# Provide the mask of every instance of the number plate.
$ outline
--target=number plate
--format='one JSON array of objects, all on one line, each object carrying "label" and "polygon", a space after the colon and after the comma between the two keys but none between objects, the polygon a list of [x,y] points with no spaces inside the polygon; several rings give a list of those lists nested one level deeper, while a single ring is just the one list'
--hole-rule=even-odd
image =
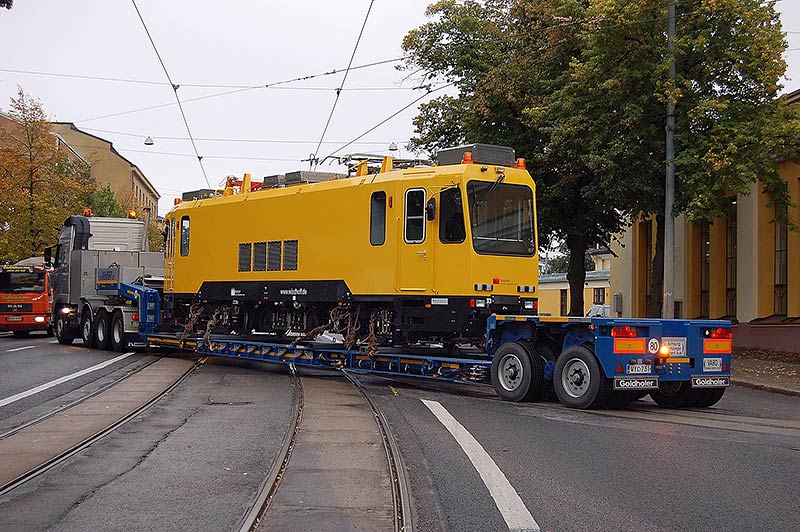
[{"label": "number plate", "polygon": [[11,317],[6,317],[6,321],[9,322],[19,322],[23,321],[23,318],[18,316],[9,316]]},{"label": "number plate", "polygon": [[649,364],[630,364],[626,366],[626,372],[629,374],[650,374],[652,371],[652,366]]},{"label": "number plate", "polygon": [[703,372],[718,372],[722,371],[722,358],[704,358],[703,363]]},{"label": "number plate", "polygon": [[687,341],[686,337],[662,337],[662,344],[667,345],[670,349],[670,357],[686,357],[687,350],[686,347]]}]

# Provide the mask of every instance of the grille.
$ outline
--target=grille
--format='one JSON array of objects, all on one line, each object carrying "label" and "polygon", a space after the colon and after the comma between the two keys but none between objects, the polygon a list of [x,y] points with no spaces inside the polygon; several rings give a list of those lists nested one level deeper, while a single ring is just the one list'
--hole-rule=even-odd
[{"label": "grille", "polygon": [[238,271],[242,272],[251,271],[251,261],[252,243],[240,243],[239,246],[238,267]]},{"label": "grille", "polygon": [[268,252],[267,267],[268,271],[281,271],[281,241],[271,241],[267,243],[268,248]]},{"label": "grille", "polygon": [[253,271],[265,271],[267,267],[267,242],[255,242],[253,250]]},{"label": "grille", "polygon": [[298,260],[298,240],[286,240],[284,243],[284,247],[283,270],[297,270]]}]

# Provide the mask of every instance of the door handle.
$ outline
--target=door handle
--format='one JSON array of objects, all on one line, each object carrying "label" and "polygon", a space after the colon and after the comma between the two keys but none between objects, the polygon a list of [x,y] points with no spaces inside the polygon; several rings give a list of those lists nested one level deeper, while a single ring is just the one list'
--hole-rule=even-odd
[{"label": "door handle", "polygon": [[423,256],[423,260],[426,261],[427,259],[427,251],[425,250],[421,250],[423,251],[417,251],[416,254],[421,255]]}]

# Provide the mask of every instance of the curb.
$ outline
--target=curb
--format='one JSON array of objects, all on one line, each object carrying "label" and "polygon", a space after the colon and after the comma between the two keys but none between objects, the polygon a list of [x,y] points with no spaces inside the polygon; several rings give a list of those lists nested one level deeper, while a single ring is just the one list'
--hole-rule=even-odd
[{"label": "curb", "polygon": [[759,383],[751,381],[731,378],[731,384],[734,385],[774,393],[790,396],[800,397],[800,390],[794,390],[772,385]]}]

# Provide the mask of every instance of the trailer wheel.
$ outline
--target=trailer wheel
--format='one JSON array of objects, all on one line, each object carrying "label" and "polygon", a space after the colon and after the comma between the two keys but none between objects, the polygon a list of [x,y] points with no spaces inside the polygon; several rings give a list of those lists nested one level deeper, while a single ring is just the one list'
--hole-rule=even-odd
[{"label": "trailer wheel", "polygon": [[111,349],[115,351],[122,352],[126,348],[127,340],[125,331],[124,318],[121,311],[117,310],[113,314],[111,322],[110,339]]},{"label": "trailer wheel", "polygon": [[81,315],[81,334],[84,346],[88,348],[94,348],[96,344],[95,332],[94,329],[94,322],[91,311],[89,307],[85,307]]},{"label": "trailer wheel", "polygon": [[694,396],[689,406],[701,408],[707,408],[712,406],[719,402],[723,396],[727,388],[710,388],[706,389],[694,389]]},{"label": "trailer wheel", "polygon": [[608,407],[612,409],[623,409],[639,398],[644,397],[639,393],[641,392],[624,390],[622,391],[612,391],[611,395],[608,400]]},{"label": "trailer wheel", "polygon": [[56,312],[55,325],[55,331],[57,340],[60,344],[69,345],[73,343],[74,335],[72,331],[70,331],[66,316],[61,311],[60,307]]},{"label": "trailer wheel", "polygon": [[543,364],[540,357],[532,355],[520,342],[509,342],[500,346],[494,354],[491,371],[492,382],[497,394],[502,400],[516,402],[529,401],[540,395],[543,382]]},{"label": "trailer wheel", "polygon": [[108,314],[105,309],[98,309],[95,319],[96,320],[95,329],[95,343],[97,348],[103,350],[109,350],[109,343],[110,326]]},{"label": "trailer wheel", "polygon": [[660,406],[670,408],[682,408],[690,405],[694,396],[693,391],[688,381],[670,381],[660,383],[658,390],[649,393],[654,402]]},{"label": "trailer wheel", "polygon": [[583,409],[596,409],[605,407],[612,392],[612,381],[605,376],[597,360],[591,350],[584,346],[572,346],[564,351],[557,360],[554,373],[554,385],[556,394],[561,402],[568,407]]}]

